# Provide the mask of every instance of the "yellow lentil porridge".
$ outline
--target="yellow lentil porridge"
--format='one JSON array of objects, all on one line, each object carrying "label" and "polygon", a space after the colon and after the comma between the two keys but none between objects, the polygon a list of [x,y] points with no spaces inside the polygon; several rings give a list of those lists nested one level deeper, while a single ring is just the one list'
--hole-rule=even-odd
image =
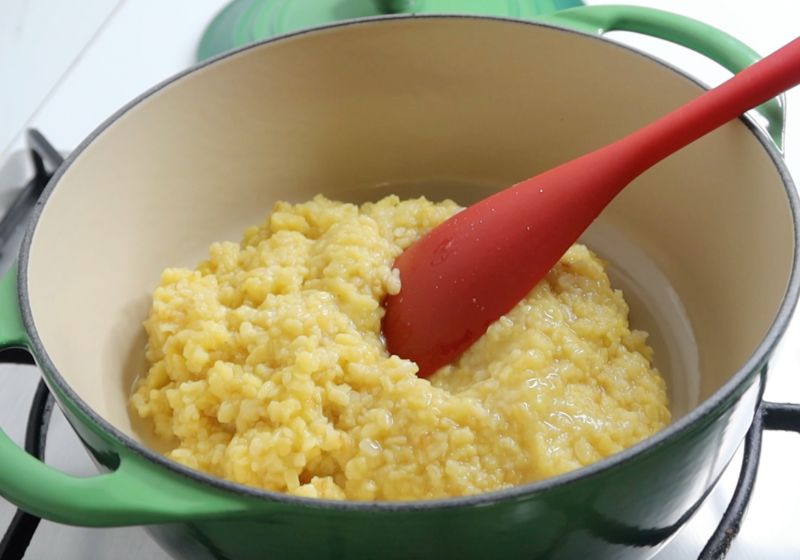
[{"label": "yellow lentil porridge", "polygon": [[628,309],[621,293],[612,289],[602,261],[583,245],[575,244],[521,303],[499,320],[459,360],[426,379],[418,378],[415,363],[388,354],[380,334],[383,296],[400,291],[400,279],[391,267],[395,258],[416,239],[460,209],[454,202],[433,203],[423,199],[401,201],[395,196],[359,206],[334,202],[320,196],[304,204],[277,203],[264,225],[246,230],[242,243],[214,243],[209,258],[195,270],[171,268],[164,271],[146,321],[148,372],[139,379],[131,399],[133,413],[151,420],[156,434],[173,445],[167,456],[182,464],[237,482],[301,496],[361,500],[407,500],[474,494],[550,477],[592,463],[648,437],[669,423],[665,383],[652,364],[645,333],[628,328]]}]

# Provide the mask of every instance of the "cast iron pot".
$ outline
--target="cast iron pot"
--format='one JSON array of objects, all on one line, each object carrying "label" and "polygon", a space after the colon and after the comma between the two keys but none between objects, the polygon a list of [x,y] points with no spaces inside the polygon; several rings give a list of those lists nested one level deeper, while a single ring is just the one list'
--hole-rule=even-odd
[{"label": "cast iron pot", "polygon": [[709,493],[744,437],[758,410],[764,369],[798,299],[797,196],[777,148],[748,117],[735,121],[652,169],[616,200],[586,234],[585,240],[611,263],[612,280],[627,293],[633,325],[651,332],[657,362],[670,387],[674,422],[656,436],[590,467],[541,482],[475,496],[422,502],[364,503],[302,499],[233,484],[174,464],[147,445],[128,415],[127,398],[135,377],[144,371],[142,322],[162,268],[177,265],[194,266],[214,240],[238,239],[245,226],[260,223],[276,199],[303,200],[320,191],[333,198],[360,202],[390,193],[453,198],[464,204],[617,138],[702,92],[702,86],[678,71],[633,50],[587,34],[516,20],[448,16],[380,19],[331,26],[255,45],[186,72],[145,94],[107,121],[69,157],[48,186],[24,242],[18,268],[2,280],[0,346],[26,348],[33,354],[61,408],[105,474],[79,479],[45,466],[0,436],[0,492],[24,509],[59,522],[93,526],[148,525],[156,539],[177,558],[507,558],[648,557],[669,539]]}]

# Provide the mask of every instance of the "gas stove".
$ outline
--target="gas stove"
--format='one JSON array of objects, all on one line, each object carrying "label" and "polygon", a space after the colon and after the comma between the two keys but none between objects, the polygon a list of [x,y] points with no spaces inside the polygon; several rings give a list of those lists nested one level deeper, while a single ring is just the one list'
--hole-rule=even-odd
[{"label": "gas stove", "polygon": [[[0,176],[0,217],[6,213],[34,174],[48,172],[47,160],[37,167],[26,144],[26,131],[35,126],[64,154],[77,145],[97,124],[138,93],[193,63],[199,38],[210,20],[225,4],[225,0],[197,0],[176,2],[88,1],[78,13],[68,5],[37,0],[11,0],[0,5],[0,53],[13,53],[13,57],[0,58],[0,75],[8,85],[0,95]],[[727,557],[733,560],[764,558],[780,560],[800,557],[800,489],[792,480],[800,461],[800,440],[792,433],[768,432],[764,436],[759,471],[742,528]],[[795,0],[764,0],[755,12],[750,2],[726,1],[724,14],[719,3],[708,0],[639,0],[635,4],[674,11],[710,23],[740,38],[759,52],[768,53],[796,36]],[[142,528],[94,529],[71,527],[42,520],[25,554],[25,559],[75,559],[96,558],[169,560]],[[720,520],[732,497],[742,464],[743,448],[703,505],[679,534],[656,556],[657,560],[696,558]],[[28,413],[39,379],[36,366],[0,364],[0,426],[22,445]],[[800,318],[796,315],[772,361],[764,397],[770,400],[800,402],[800,379],[795,373],[800,360]],[[50,418],[45,455],[46,462],[71,474],[93,475],[96,469],[57,407]],[[621,32],[611,37],[654,54],[714,85],[724,79],[728,73],[691,51],[656,40]],[[789,115],[786,131],[786,161],[795,178],[800,178],[800,120],[793,119],[793,108],[800,105],[800,91],[788,94]],[[0,498],[0,533],[11,521],[16,508]],[[0,253],[0,273],[9,265],[13,250]],[[20,239],[19,230],[12,236],[12,245]]]}]

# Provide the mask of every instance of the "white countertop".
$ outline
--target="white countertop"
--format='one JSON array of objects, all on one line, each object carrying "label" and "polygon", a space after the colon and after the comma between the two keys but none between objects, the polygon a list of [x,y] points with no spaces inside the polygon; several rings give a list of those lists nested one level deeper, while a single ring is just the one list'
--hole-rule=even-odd
[{"label": "white countertop", "polygon": [[[79,4],[44,0],[4,0],[0,6],[0,177],[10,155],[23,146],[22,134],[28,126],[38,127],[60,150],[69,151],[110,114],[145,89],[192,64],[196,45],[206,24],[226,2],[222,0],[84,0]],[[736,560],[768,558],[778,560],[800,557],[800,489],[794,477],[800,465],[800,439],[793,434],[767,433],[764,440],[764,454],[751,505],[742,530],[727,558]],[[795,0],[730,1],[720,0],[639,0],[635,2],[586,2],[590,4],[621,3],[649,6],[688,15],[729,32],[765,55],[800,34],[800,4]],[[92,529],[68,527],[43,521],[25,558],[30,559],[138,559],[167,560],[167,556],[138,528]],[[735,484],[738,466],[734,466],[681,534],[657,556],[659,560],[694,558],[715,526]],[[29,404],[38,378],[35,367],[0,365],[0,426],[21,443]],[[766,399],[799,402],[800,320],[795,319],[772,361]],[[615,33],[610,36],[658,55],[713,86],[730,75],[715,64],[686,49],[628,33]],[[70,473],[89,474],[95,471],[61,414],[55,414],[48,440],[48,462]],[[786,133],[786,161],[795,178],[800,178],[800,119],[793,118],[800,103],[800,87],[787,95],[789,111]],[[10,519],[14,509],[0,498],[0,532]],[[0,180],[0,210],[12,194]]]}]

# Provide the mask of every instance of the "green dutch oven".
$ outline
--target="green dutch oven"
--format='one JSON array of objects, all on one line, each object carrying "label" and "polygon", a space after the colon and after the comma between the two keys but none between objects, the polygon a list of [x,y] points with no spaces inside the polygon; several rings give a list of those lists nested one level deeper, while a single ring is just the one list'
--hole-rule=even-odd
[{"label": "green dutch oven", "polygon": [[[161,456],[128,416],[127,399],[134,377],[144,370],[142,322],[162,268],[196,263],[214,240],[237,239],[245,226],[260,222],[276,199],[303,200],[320,191],[330,197],[360,202],[392,192],[405,196],[451,197],[464,204],[617,138],[702,92],[703,86],[669,65],[591,33],[565,29],[561,23],[592,30],[637,29],[693,46],[737,70],[753,61],[756,54],[716,30],[675,16],[634,8],[579,8],[551,16],[547,23],[474,16],[403,16],[354,21],[290,34],[221,55],[159,85],[119,111],[82,143],[54,176],[36,210],[16,267],[0,283],[0,347],[29,349],[69,421],[103,472],[89,479],[70,476],[38,462],[0,433],[0,493],[22,508],[57,522],[93,526],[143,525],[177,559],[330,558],[640,558],[652,556],[702,503],[739,447],[758,410],[767,361],[786,326],[798,296],[797,195],[774,141],[748,117],[734,121],[649,171],[619,197],[586,233],[585,240],[610,262],[613,281],[627,293],[633,324],[651,332],[657,362],[670,387],[674,422],[661,433],[595,465],[545,481],[481,495],[431,501],[367,503],[303,499],[233,484],[183,467]],[[780,139],[782,110],[775,102],[765,109],[775,141]]]}]

